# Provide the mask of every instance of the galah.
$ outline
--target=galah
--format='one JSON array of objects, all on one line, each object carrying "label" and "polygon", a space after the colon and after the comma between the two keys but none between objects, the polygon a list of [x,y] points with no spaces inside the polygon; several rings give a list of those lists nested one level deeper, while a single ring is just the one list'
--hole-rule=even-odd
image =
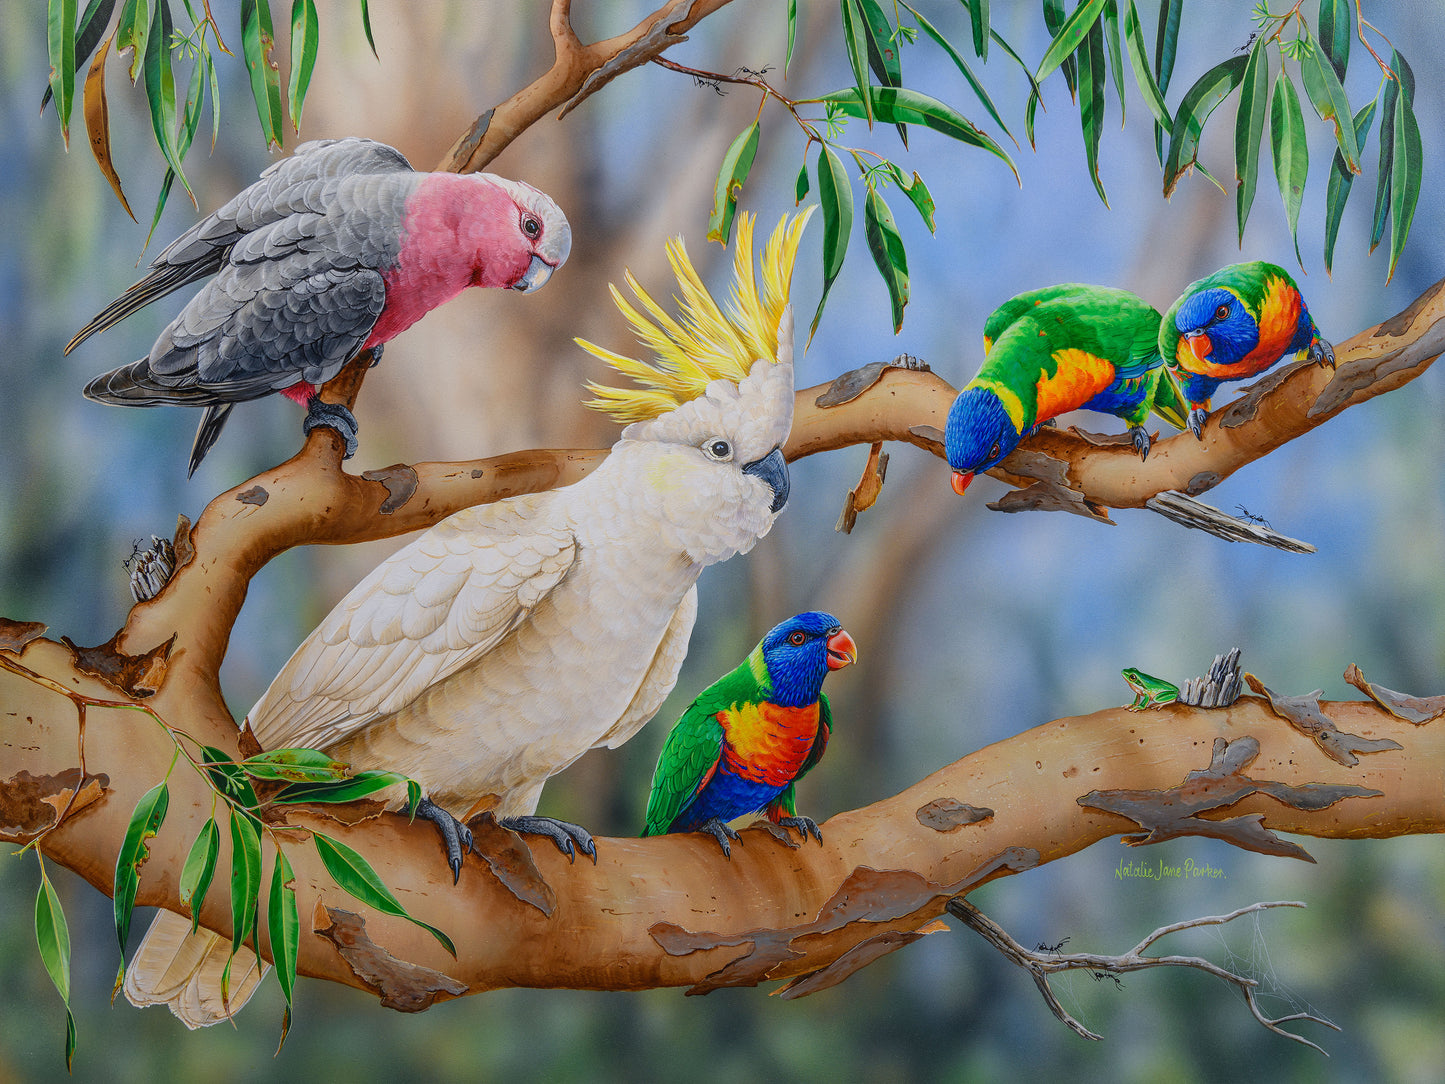
[{"label": "galah", "polygon": [[821,841],[821,832],[812,818],[797,815],[794,785],[822,759],[832,728],[832,709],[821,687],[827,674],[857,661],[857,646],[834,615],[813,610],[796,615],[771,629],[740,665],[705,689],[684,712],[667,737],[654,772],[643,836],[697,831],[712,835],[730,859],[730,839],[738,838],[727,822],[746,815],[765,812],[771,822]]},{"label": "galah", "polygon": [[1200,440],[1212,397],[1221,382],[1250,378],[1272,367],[1285,357],[1306,356],[1321,366],[1336,364],[1332,345],[1321,337],[1294,280],[1283,268],[1264,261],[1232,264],[1189,286],[1164,316],[1159,335],[1159,349],[1166,363],[1176,372],[1189,405],[1188,426]]},{"label": "galah", "polygon": [[[647,343],[662,350],[659,369],[589,346],[650,387],[642,389],[595,388],[611,413],[636,418],[596,469],[574,485],[462,510],[425,532],[369,573],[303,642],[250,712],[245,724],[265,748],[314,747],[358,769],[383,768],[409,775],[425,790],[419,812],[438,825],[455,880],[473,837],[462,821],[487,808],[508,829],[547,836],[570,857],[578,847],[595,858],[594,840],[581,826],[534,814],[545,782],[593,748],[620,746],[654,714],[676,682],[697,610],[696,581],[704,568],[751,549],[768,531],[788,498],[788,472],[781,448],[790,431],[794,394],[788,285],[804,219],[779,225],[764,261],[762,295],[753,285],[750,222],[738,226],[739,266],[747,266],[725,314],[702,288],[679,240],[668,246],[685,297],[681,325],[639,291],[656,324],[627,309]],[[205,930],[191,936],[186,918],[159,914],[127,972],[125,990],[134,1004],[165,1003],[192,1028],[225,1018],[219,984],[232,944]],[[260,978],[263,969],[250,957],[232,962],[231,975]],[[672,349],[687,349],[692,363],[682,374],[669,361]],[[242,1002],[233,983],[230,1009]]]},{"label": "galah", "polygon": [[1182,430],[1185,420],[1180,394],[1157,351],[1160,313],[1136,295],[1116,288],[1070,283],[1027,292],[1005,302],[986,321],[984,331],[985,361],[979,372],[960,392],[951,407],[945,430],[945,448],[955,491],[962,495],[973,477],[1005,459],[1023,438],[1059,415],[1079,408],[1109,413],[1126,421],[1133,446],[1146,459],[1152,442],[1144,425],[1152,411]]},{"label": "galah", "polygon": [[571,234],[567,220],[551,198],[526,184],[489,174],[417,173],[397,150],[366,138],[307,142],[262,173],[260,179],[171,243],[152,263],[152,270],[78,332],[65,352],[164,295],[201,279],[210,279],[157,338],[148,356],[95,377],[83,390],[90,399],[122,406],[184,405],[205,408],[190,454],[188,477],[212,447],[235,404],[278,392],[309,408],[304,431],[323,424],[342,433],[349,457],[356,448],[356,419],[344,405],[321,403],[317,390],[363,349],[379,356],[382,345],[470,285],[530,292],[542,286],[570,254]]}]

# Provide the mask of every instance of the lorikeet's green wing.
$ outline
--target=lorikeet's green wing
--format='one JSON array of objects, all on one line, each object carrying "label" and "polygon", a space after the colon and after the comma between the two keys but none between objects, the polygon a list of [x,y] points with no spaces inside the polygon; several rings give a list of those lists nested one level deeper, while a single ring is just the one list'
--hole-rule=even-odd
[{"label": "lorikeet's green wing", "polygon": [[708,710],[700,698],[687,709],[669,734],[655,770],[647,807],[643,836],[666,834],[673,823],[713,775],[721,758],[724,732],[715,710]]},{"label": "lorikeet's green wing", "polygon": [[986,353],[1005,331],[1023,316],[1042,303],[1065,297],[1078,290],[1091,288],[1082,284],[1066,283],[1033,290],[1018,295],[1001,304],[986,320],[983,333]]},{"label": "lorikeet's green wing", "polygon": [[734,705],[761,702],[766,692],[746,661],[704,690],[686,710],[668,735],[654,773],[643,835],[665,834],[711,777],[720,760],[725,732],[717,715]]},{"label": "lorikeet's green wing", "polygon": [[831,733],[832,719],[831,708],[826,694],[819,693],[819,720],[817,733],[808,755],[794,779],[765,809],[769,819],[776,822],[782,817],[797,817],[794,787],[797,780],[806,775],[822,758]]}]

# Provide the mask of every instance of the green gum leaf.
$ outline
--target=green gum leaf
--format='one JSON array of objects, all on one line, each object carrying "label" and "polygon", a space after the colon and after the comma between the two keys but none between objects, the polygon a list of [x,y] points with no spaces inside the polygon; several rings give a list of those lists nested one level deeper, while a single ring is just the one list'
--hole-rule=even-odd
[{"label": "green gum leaf", "polygon": [[[865,22],[857,6],[859,0],[840,0],[840,9],[845,46],[859,97],[866,107],[869,100],[865,89],[868,85],[867,68],[867,51]],[[866,109],[864,115],[871,130],[873,116]]]},{"label": "green gum leaf", "polygon": [[303,748],[287,748],[268,751],[241,761],[239,766],[250,776],[258,779],[294,782],[326,782],[348,778],[349,766],[318,750]]},{"label": "green gum leaf", "polygon": [[122,845],[118,854],[113,887],[113,913],[122,959],[129,934],[131,917],[139,883],[139,870],[150,857],[150,843],[163,823],[168,809],[169,792],[167,783],[163,780],[144,794],[133,809]]},{"label": "green gum leaf", "polygon": [[824,143],[817,167],[819,196],[824,218],[824,233],[822,251],[824,281],[822,294],[810,328],[809,341],[815,333],[830,291],[841,269],[846,253],[853,218],[853,197],[850,178],[842,161],[830,145]]},{"label": "green gum leaf", "polygon": [[314,0],[293,0],[291,19],[291,42],[290,46],[291,68],[287,98],[293,128],[299,135],[303,106],[316,60],[319,33],[318,18]]},{"label": "green gum leaf", "polygon": [[[1331,273],[1334,250],[1344,208],[1349,196],[1355,176],[1347,167],[1338,149],[1334,155],[1327,184],[1324,262],[1327,273]],[[1379,103],[1372,101],[1355,114],[1353,125],[1358,146],[1363,147]]]},{"label": "green gum leaf", "polygon": [[1348,99],[1332,64],[1321,48],[1317,44],[1310,54],[1300,60],[1302,80],[1313,107],[1320,118],[1333,124],[1339,149],[1351,171],[1359,173],[1359,147],[1354,132]]},{"label": "green gum leaf", "polygon": [[1106,84],[1104,32],[1101,22],[1096,22],[1089,30],[1079,50],[1079,91],[1080,113],[1087,164],[1091,180],[1102,202],[1107,208],[1108,200],[1099,172],[1099,150],[1106,108],[1105,89]]},{"label": "green gum leaf", "polygon": [[910,293],[905,249],[890,209],[876,190],[870,187],[865,200],[865,236],[870,252],[889,293],[895,334],[900,330]]},{"label": "green gum leaf", "polygon": [[279,805],[306,803],[337,804],[358,800],[406,781],[404,776],[388,771],[368,770],[357,773],[350,778],[336,781],[306,782],[292,783],[273,796],[269,801]]},{"label": "green gum leaf", "polygon": [[714,204],[710,215],[707,239],[726,245],[730,236],[739,193],[751,169],[759,142],[759,124],[755,121],[736,138],[725,153],[715,183]]},{"label": "green gum leaf", "polygon": [[1101,22],[1105,32],[1111,75],[1120,107],[1121,117],[1121,128],[1124,126],[1126,115],[1123,61],[1124,52],[1120,35],[1117,0],[1107,0]]},{"label": "green gum leaf", "polygon": [[1342,82],[1346,74],[1351,44],[1355,28],[1355,15],[1351,0],[1320,0],[1317,25],[1319,44],[1324,50],[1330,62],[1337,79]]},{"label": "green gum leaf", "polygon": [[68,150],[69,123],[74,97],[75,72],[77,67],[75,35],[77,11],[76,0],[49,0],[47,11],[47,38],[49,59],[51,67],[49,85],[54,95],[64,143]]},{"label": "green gum leaf", "polygon": [[1051,44],[1035,72],[1035,79],[1040,83],[1067,60],[1084,41],[1090,30],[1098,20],[1107,0],[1082,0],[1073,12],[1056,31]]},{"label": "green gum leaf", "polygon": [[1397,104],[1393,137],[1392,188],[1390,258],[1386,284],[1392,279],[1409,233],[1420,191],[1423,168],[1423,149],[1420,128],[1414,112],[1410,94],[1402,94]]},{"label": "green gum leaf", "polygon": [[314,832],[313,839],[317,852],[330,875],[342,889],[363,903],[382,913],[406,919],[426,930],[455,958],[456,954],[455,946],[445,933],[411,916],[396,899],[364,857],[344,844],[319,832]]},{"label": "green gum leaf", "polygon": [[268,899],[268,933],[278,981],[285,996],[289,1011],[296,975],[299,938],[299,920],[293,870],[283,851],[278,847],[275,857]]},{"label": "green gum leaf", "polygon": [[202,828],[192,846],[183,866],[179,884],[179,901],[190,909],[192,916],[192,933],[199,929],[199,917],[215,871],[219,849],[219,829],[212,816]]},{"label": "green gum leaf", "polygon": [[1129,0],[1129,5],[1125,13],[1125,42],[1137,85],[1148,109],[1155,118],[1157,128],[1167,135],[1172,126],[1172,118],[1166,102],[1149,65],[1139,18],[1133,0]]},{"label": "green gum leaf", "polygon": [[230,818],[231,840],[232,844],[230,878],[232,922],[233,926],[232,957],[254,930],[261,879],[261,854],[258,822],[249,814],[232,810]]},{"label": "green gum leaf", "polygon": [[1271,147],[1276,177],[1295,248],[1297,261],[1302,265],[1298,242],[1298,220],[1308,169],[1308,148],[1300,102],[1292,82],[1285,74],[1276,80],[1270,107],[1270,125]]},{"label": "green gum leaf", "polygon": [[1245,56],[1237,56],[1224,61],[1202,75],[1184,96],[1175,113],[1164,171],[1164,196],[1168,197],[1181,177],[1196,164],[1199,141],[1205,124],[1212,111],[1240,84],[1248,61]]},{"label": "green gum leaf", "polygon": [[1256,190],[1260,149],[1264,130],[1272,78],[1268,51],[1261,36],[1254,42],[1243,77],[1235,125],[1236,194],[1238,235],[1240,246]]},{"label": "green gum leaf", "polygon": [[938,30],[928,20],[909,4],[902,4],[913,16],[918,23],[920,28],[948,54],[970,85],[976,96],[994,121],[1017,145],[1017,141],[1006,126],[986,90],[976,77],[964,59]]}]

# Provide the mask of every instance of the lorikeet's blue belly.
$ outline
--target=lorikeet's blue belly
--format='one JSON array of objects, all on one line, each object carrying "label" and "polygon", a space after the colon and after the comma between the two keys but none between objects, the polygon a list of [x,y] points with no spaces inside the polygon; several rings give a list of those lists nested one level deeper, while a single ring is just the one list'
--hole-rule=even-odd
[{"label": "lorikeet's blue belly", "polygon": [[1090,410],[1123,416],[1132,414],[1139,410],[1146,397],[1147,391],[1147,381],[1143,376],[1125,379],[1119,379],[1088,401],[1082,404],[1082,408]]},{"label": "lorikeet's blue belly", "polygon": [[759,812],[782,792],[785,787],[747,780],[732,774],[721,767],[697,797],[675,820],[670,829],[675,832],[695,831],[715,816],[725,822],[746,814]]}]

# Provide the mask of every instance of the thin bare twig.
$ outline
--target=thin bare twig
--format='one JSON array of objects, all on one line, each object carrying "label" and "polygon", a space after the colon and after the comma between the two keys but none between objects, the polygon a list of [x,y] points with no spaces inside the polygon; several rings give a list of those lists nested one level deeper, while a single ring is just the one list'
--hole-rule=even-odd
[{"label": "thin bare twig", "polygon": [[1216,976],[1240,989],[1253,1016],[1268,1030],[1328,1055],[1320,1046],[1297,1034],[1285,1030],[1278,1025],[1298,1020],[1310,1020],[1339,1032],[1339,1025],[1304,1011],[1276,1018],[1267,1017],[1258,1006],[1255,993],[1259,980],[1243,977],[1198,956],[1146,956],[1144,951],[1166,935],[1184,930],[1227,923],[1241,916],[1270,908],[1307,906],[1297,901],[1259,902],[1225,914],[1181,921],[1158,928],[1125,953],[1118,955],[1038,952],[1027,949],[960,895],[947,903],[947,910],[989,942],[1009,960],[1028,971],[1054,1015],[1083,1038],[1098,1041],[1103,1037],[1089,1030],[1065,1010],[1049,986],[1048,975],[1059,972],[1080,969],[1112,975],[1160,967],[1190,967]]}]

